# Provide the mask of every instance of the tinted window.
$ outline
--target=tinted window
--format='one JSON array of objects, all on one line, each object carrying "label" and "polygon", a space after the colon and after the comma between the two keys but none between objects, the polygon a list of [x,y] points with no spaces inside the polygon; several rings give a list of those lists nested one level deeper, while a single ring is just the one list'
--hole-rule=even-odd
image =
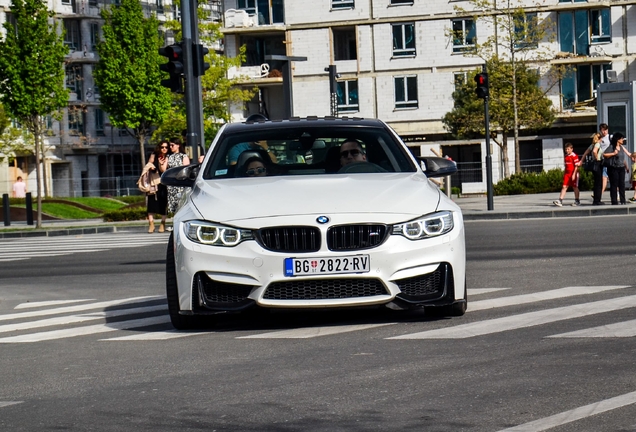
[{"label": "tinted window", "polygon": [[261,160],[267,169],[267,175],[284,176],[336,174],[341,168],[340,146],[346,139],[355,139],[360,143],[367,162],[373,165],[368,172],[412,172],[417,171],[404,148],[388,131],[379,128],[335,127],[308,127],[269,129],[255,127],[252,131],[237,133],[224,133],[213,150],[213,155],[204,170],[204,178],[213,179],[243,177],[249,161]]}]

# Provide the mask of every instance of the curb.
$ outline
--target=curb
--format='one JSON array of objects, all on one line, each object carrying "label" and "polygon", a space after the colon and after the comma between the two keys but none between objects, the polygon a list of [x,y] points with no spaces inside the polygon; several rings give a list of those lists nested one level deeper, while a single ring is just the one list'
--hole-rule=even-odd
[{"label": "curb", "polygon": [[74,235],[95,234],[100,233],[147,232],[147,225],[139,226],[102,226],[86,227],[51,229],[46,228],[41,230],[29,229],[23,229],[19,231],[4,232],[0,232],[0,239],[36,237],[53,237]]},{"label": "curb", "polygon": [[609,216],[613,216],[636,215],[636,207],[622,206],[619,208],[601,208],[579,209],[542,210],[530,211],[516,211],[506,212],[499,211],[490,213],[487,211],[482,211],[467,210],[462,212],[464,220],[504,220],[527,219],[540,219],[574,217]]}]

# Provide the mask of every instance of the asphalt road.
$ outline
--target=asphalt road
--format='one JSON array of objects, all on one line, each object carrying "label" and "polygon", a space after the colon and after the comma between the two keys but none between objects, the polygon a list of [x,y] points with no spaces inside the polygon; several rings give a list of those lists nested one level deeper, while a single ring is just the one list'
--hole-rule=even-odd
[{"label": "asphalt road", "polygon": [[[165,321],[163,235],[155,245],[109,249],[109,236],[83,236],[81,246],[70,244],[68,255],[5,261],[0,269],[0,431],[128,431],[132,430],[173,431],[499,431],[521,425],[523,431],[636,431],[636,344],[628,329],[636,327],[635,277],[636,217],[617,217],[475,222],[467,222],[469,312],[461,318],[443,319],[418,313],[379,310],[312,313],[281,313],[223,318],[214,330],[193,334],[174,333]],[[125,329],[126,321],[156,319],[155,324]],[[20,337],[36,334],[43,340],[27,343]],[[17,246],[3,239],[0,249],[16,250]],[[39,239],[39,249],[61,239]],[[624,336],[607,332],[619,324]],[[71,303],[37,304],[42,301],[75,301]],[[81,248],[104,249],[98,252],[81,252]],[[571,332],[588,331],[582,337]]]}]

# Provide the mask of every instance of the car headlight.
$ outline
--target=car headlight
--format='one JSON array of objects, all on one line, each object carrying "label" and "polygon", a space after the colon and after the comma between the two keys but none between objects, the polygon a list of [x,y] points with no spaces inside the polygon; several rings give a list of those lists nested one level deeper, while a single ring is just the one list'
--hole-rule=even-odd
[{"label": "car headlight", "polygon": [[401,235],[411,240],[416,240],[433,237],[445,234],[451,231],[454,227],[453,216],[452,212],[448,211],[439,212],[427,215],[412,221],[394,225],[392,232],[393,235]]},{"label": "car headlight", "polygon": [[251,230],[241,229],[203,221],[189,221],[184,223],[186,236],[193,242],[209,245],[231,247],[235,246],[246,240],[251,240],[254,238]]}]

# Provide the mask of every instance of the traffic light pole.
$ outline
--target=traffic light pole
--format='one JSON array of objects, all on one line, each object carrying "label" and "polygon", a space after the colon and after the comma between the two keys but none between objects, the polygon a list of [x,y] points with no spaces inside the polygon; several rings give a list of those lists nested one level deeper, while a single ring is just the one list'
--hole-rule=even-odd
[{"label": "traffic light pole", "polygon": [[182,20],[182,34],[184,58],[185,97],[187,126],[186,139],[186,145],[191,147],[193,159],[192,162],[197,164],[199,156],[199,149],[204,140],[204,134],[202,100],[201,80],[200,76],[194,76],[193,45],[199,43],[198,31],[197,0],[181,0]]},{"label": "traffic light pole", "polygon": [[486,150],[487,149],[486,163],[487,185],[487,200],[488,210],[494,210],[494,200],[493,195],[494,195],[492,175],[492,160],[490,142],[489,119],[489,96],[484,98],[485,120]]}]

